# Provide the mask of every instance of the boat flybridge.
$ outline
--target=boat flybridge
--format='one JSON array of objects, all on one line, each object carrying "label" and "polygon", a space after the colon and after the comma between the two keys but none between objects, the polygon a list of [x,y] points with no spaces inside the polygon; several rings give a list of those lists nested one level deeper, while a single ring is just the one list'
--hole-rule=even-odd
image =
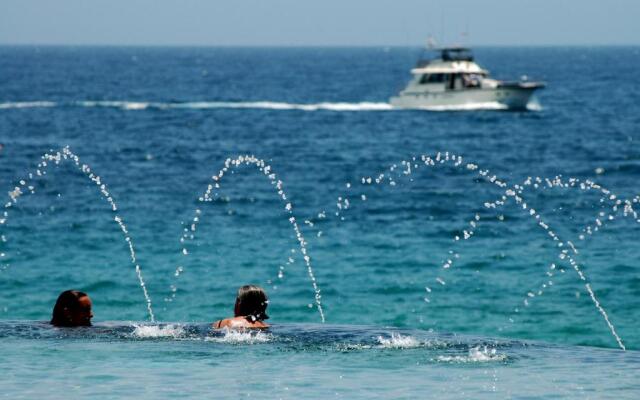
[{"label": "boat flybridge", "polygon": [[438,51],[440,56],[432,59],[421,59],[411,71],[413,78],[399,94],[390,99],[391,105],[398,108],[443,110],[452,109],[512,109],[523,110],[527,109],[532,96],[535,91],[544,87],[544,83],[523,80],[519,81],[499,81],[489,77],[489,72],[475,63],[470,49],[462,47],[448,47],[433,50]]}]

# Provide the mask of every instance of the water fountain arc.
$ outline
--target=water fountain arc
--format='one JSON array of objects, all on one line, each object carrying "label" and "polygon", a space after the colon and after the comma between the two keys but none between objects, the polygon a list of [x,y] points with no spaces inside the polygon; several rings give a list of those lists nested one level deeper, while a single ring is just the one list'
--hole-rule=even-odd
[{"label": "water fountain arc", "polygon": [[[222,180],[228,173],[243,165],[255,167],[261,174],[265,176],[276,191],[279,198],[284,204],[284,209],[289,217],[288,220],[295,234],[299,249],[301,253],[315,294],[314,298],[316,307],[318,311],[322,322],[325,323],[325,316],[321,301],[321,291],[318,285],[311,262],[311,258],[307,249],[307,243],[299,226],[296,218],[293,212],[293,205],[284,190],[284,183],[278,177],[271,167],[262,159],[257,158],[253,155],[246,154],[238,156],[234,158],[227,158],[224,163],[224,167],[215,174],[211,176],[213,183],[208,184],[206,191],[197,199],[202,203],[213,201],[217,190],[220,189]],[[190,227],[186,228],[180,240],[182,246],[181,253],[183,257],[188,257],[189,253],[185,243],[189,240],[193,240],[200,220],[201,210],[197,207],[192,218]],[[184,270],[183,266],[178,266],[175,271],[174,275],[175,279],[182,275]],[[171,284],[171,295],[167,299],[173,299],[176,295],[176,286]]]},{"label": "water fountain arc", "polygon": [[[413,157],[409,160],[404,160],[399,164],[403,169],[398,176],[408,176],[422,164],[428,167],[433,167],[451,163],[454,167],[477,172],[478,182],[483,182],[495,185],[504,190],[504,194],[496,201],[483,203],[486,209],[496,209],[503,206],[511,199],[522,212],[536,220],[536,225],[543,229],[551,239],[562,247],[567,242],[574,253],[578,254],[578,249],[573,243],[562,240],[541,217],[534,209],[529,207],[526,201],[520,194],[518,185],[509,186],[506,182],[495,175],[491,175],[488,169],[480,169],[476,164],[470,163],[463,164],[462,157],[446,152],[437,152],[434,156],[422,155],[418,157]],[[596,296],[591,284],[577,262],[573,258],[565,248],[560,253],[560,259],[567,259],[572,269],[574,269],[581,280],[594,305],[605,321],[611,333],[622,350],[626,349],[622,340],[616,331],[607,313]],[[396,182],[391,175],[399,168],[396,163],[389,168],[389,173],[381,173],[374,177],[362,177],[360,181],[364,185],[380,184],[388,182],[390,186],[396,186]],[[469,222],[470,230],[463,230],[464,234],[462,238],[455,236],[454,242],[471,238],[480,220],[478,214]],[[338,197],[336,217],[340,217],[341,213],[349,208],[350,204],[347,195]],[[443,263],[442,268],[447,271],[453,265],[453,259],[449,258]],[[435,277],[436,282],[441,285],[445,285],[445,281],[440,277]],[[426,290],[431,294],[431,289],[427,285]],[[346,188],[351,189],[352,185],[348,184]]]},{"label": "water fountain arc", "polygon": [[[35,187],[29,183],[37,177],[46,176],[48,167],[52,164],[58,165],[62,162],[70,162],[99,189],[101,196],[109,205],[111,210],[114,214],[113,218],[122,233],[128,249],[131,263],[134,267],[141,289],[142,289],[149,318],[151,322],[155,322],[155,317],[152,306],[152,302],[143,277],[141,268],[138,262],[133,241],[125,223],[123,219],[118,213],[118,208],[114,199],[100,176],[94,173],[88,165],[82,163],[79,156],[72,152],[68,146],[54,153],[53,149],[41,156],[41,160],[38,164],[35,173],[31,172],[28,175],[28,179],[21,179],[18,186],[9,192],[10,201],[5,204],[2,218],[0,220],[0,225],[4,224],[9,216],[9,209],[15,205],[20,197],[24,194],[23,190],[27,190],[27,194],[35,194]],[[6,236],[2,234],[2,241],[6,242]],[[3,265],[3,269],[6,269],[7,265]],[[3,252],[2,257],[7,256]]]}]

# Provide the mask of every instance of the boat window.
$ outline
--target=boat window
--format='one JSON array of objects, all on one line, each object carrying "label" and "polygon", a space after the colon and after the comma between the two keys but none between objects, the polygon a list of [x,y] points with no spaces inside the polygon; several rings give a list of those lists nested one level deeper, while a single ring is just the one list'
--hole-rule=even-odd
[{"label": "boat window", "polygon": [[471,73],[469,74],[462,74],[463,87],[468,88],[479,88],[481,85],[481,81],[482,77],[481,74]]},{"label": "boat window", "polygon": [[453,90],[456,89],[455,83],[456,79],[459,74],[448,74],[448,88],[449,90]]},{"label": "boat window", "polygon": [[425,74],[421,77],[420,84],[422,84],[441,83],[445,81],[445,74],[442,74],[439,73],[435,74]]}]

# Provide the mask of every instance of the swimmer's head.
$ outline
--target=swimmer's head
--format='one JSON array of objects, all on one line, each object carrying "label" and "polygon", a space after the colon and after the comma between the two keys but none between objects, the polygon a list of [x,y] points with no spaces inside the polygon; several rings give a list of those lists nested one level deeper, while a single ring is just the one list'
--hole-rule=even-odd
[{"label": "swimmer's head", "polygon": [[258,286],[254,285],[246,285],[239,288],[238,291],[234,309],[235,317],[245,317],[252,322],[265,320],[269,318],[266,313],[266,309],[268,305],[268,299],[264,290]]},{"label": "swimmer's head", "polygon": [[91,326],[91,318],[93,318],[92,307],[92,302],[87,294],[76,290],[68,290],[61,293],[58,298],[54,307],[51,321],[51,325],[63,327]]}]

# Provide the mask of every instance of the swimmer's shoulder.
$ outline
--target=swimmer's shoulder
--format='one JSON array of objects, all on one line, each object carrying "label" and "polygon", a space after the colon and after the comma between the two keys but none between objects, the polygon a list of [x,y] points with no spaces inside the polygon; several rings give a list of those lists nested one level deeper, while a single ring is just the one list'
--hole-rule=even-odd
[{"label": "swimmer's shoulder", "polygon": [[212,325],[214,329],[219,329],[227,327],[231,326],[230,325],[230,318],[225,319],[219,320],[213,323]]},{"label": "swimmer's shoulder", "polygon": [[234,317],[220,320],[213,323],[213,328],[216,329],[228,328],[231,329],[266,329],[270,326],[262,321],[249,322],[245,317]]}]

